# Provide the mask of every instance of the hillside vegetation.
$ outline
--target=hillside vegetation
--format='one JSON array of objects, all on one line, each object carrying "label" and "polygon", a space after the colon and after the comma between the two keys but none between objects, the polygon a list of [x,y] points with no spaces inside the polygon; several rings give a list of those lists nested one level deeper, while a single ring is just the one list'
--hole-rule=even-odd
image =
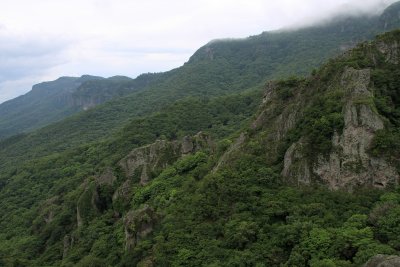
[{"label": "hillside vegetation", "polygon": [[[400,158],[399,149],[400,30],[391,31],[359,44],[352,49],[322,63],[329,55],[338,53],[338,46],[350,28],[348,38],[366,38],[362,30],[367,23],[372,30],[388,28],[399,7],[396,3],[381,16],[367,20],[360,18],[335,21],[328,25],[291,32],[267,33],[243,40],[212,42],[202,48],[182,67],[163,74],[155,74],[155,79],[137,92],[126,93],[122,86],[120,96],[88,110],[32,132],[12,136],[0,142],[0,266],[321,266],[361,266],[377,254],[400,255]],[[287,36],[277,43],[275,53],[267,55],[261,44],[278,36]],[[320,48],[294,52],[300,39],[298,34],[309,37],[302,41]],[[103,80],[91,80],[103,94],[108,94],[107,86],[103,87]],[[83,97],[91,95],[90,86],[76,91]],[[322,65],[306,75],[314,65],[301,64],[301,60]],[[319,44],[321,31],[333,38]],[[116,77],[116,85],[126,82],[126,78]],[[263,82],[272,77],[284,77],[273,81]],[[351,27],[338,30],[338,25]],[[277,50],[289,46],[279,54]]]},{"label": "hillside vegetation", "polygon": [[[218,96],[242,91],[261,84],[270,79],[275,79],[297,75],[306,75],[331,57],[337,55],[361,42],[372,38],[377,34],[400,26],[395,4],[380,15],[372,16],[340,17],[321,25],[293,30],[285,30],[268,32],[242,39],[213,41],[200,48],[184,65],[176,69],[163,73],[141,75],[132,80],[118,76],[107,79],[83,82],[79,87],[66,94],[62,83],[54,83],[51,92],[55,97],[45,94],[37,95],[34,90],[26,95],[0,105],[0,139],[39,128],[67,117],[76,113],[80,113],[62,123],[55,126],[52,135],[57,136],[56,129],[60,129],[66,138],[82,143],[101,138],[119,129],[132,118],[155,112],[177,100],[191,96]],[[111,102],[83,113],[78,112],[112,100]],[[79,131],[79,138],[75,137],[76,130]],[[76,125],[87,125],[78,129]],[[7,110],[13,110],[8,115]]]},{"label": "hillside vegetation", "polygon": [[[340,92],[340,88],[347,90],[346,83],[339,82],[349,69],[356,71],[370,69],[374,96],[367,99],[357,99],[357,105],[367,105],[385,121],[384,127],[376,132],[368,154],[386,158],[397,168],[396,139],[393,135],[397,132],[396,113],[399,104],[396,99],[398,55],[400,32],[396,31],[379,37],[375,42],[362,44],[349,53],[329,62],[308,78],[282,80],[267,86],[263,104],[256,110],[261,97],[257,90],[242,94],[217,98],[211,100],[194,98],[176,103],[160,112],[133,121],[110,139],[28,161],[2,175],[0,251],[4,265],[44,266],[48,265],[81,266],[133,266],[137,265],[178,266],[197,266],[201,265],[228,266],[360,266],[375,254],[397,254],[399,250],[399,226],[400,192],[393,190],[398,182],[386,185],[389,191],[376,190],[368,179],[357,188],[345,187],[338,191],[330,191],[319,182],[312,186],[292,188],[282,175],[282,153],[303,135],[309,137],[304,142],[306,155],[330,153],[332,148],[330,143],[335,132],[344,132],[346,127],[344,106],[352,96]],[[282,136],[277,138],[274,125],[286,120],[283,102],[288,106],[305,103],[298,111],[302,114],[298,123],[303,126],[281,132]],[[392,147],[396,153],[387,153],[382,145]],[[156,139],[164,140],[144,147]],[[353,169],[354,176],[361,173]]]}]

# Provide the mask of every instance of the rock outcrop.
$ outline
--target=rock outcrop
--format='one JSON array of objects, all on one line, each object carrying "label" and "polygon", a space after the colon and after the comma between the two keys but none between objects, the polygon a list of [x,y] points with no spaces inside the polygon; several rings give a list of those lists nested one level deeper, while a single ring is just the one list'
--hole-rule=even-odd
[{"label": "rock outcrop", "polygon": [[400,44],[396,41],[394,41],[390,43],[385,42],[381,41],[383,42],[379,42],[377,45],[378,50],[385,56],[386,62],[387,62],[394,64],[399,64],[400,62]]},{"label": "rock outcrop", "polygon": [[[113,172],[110,168],[107,168],[102,174],[86,179],[81,185],[82,192],[77,202],[76,213],[76,219],[78,227],[82,225],[91,218],[96,215],[100,213],[107,208],[108,203],[113,197],[111,194],[102,196],[100,196],[101,189],[108,189],[105,191],[109,191],[114,185],[117,179]],[[117,191],[113,194],[117,195]]]},{"label": "rock outcrop", "polygon": [[220,168],[226,164],[231,160],[230,157],[239,151],[239,150],[244,143],[246,139],[246,137],[244,133],[241,133],[241,135],[235,141],[228,149],[220,158],[218,162],[212,171],[213,173],[217,172]]},{"label": "rock outcrop", "polygon": [[124,158],[118,163],[126,173],[127,177],[139,180],[141,185],[144,185],[148,183],[152,177],[152,174],[162,170],[174,162],[181,157],[190,154],[192,154],[198,151],[208,149],[213,149],[214,145],[209,135],[200,132],[194,136],[186,136],[180,141],[175,141],[157,140],[155,143],[134,149]]},{"label": "rock outcrop", "polygon": [[153,209],[150,206],[146,205],[142,208],[134,211],[130,211],[125,215],[124,220],[125,244],[125,250],[132,250],[140,241],[151,233],[157,220],[157,216]]},{"label": "rock outcrop", "polygon": [[345,93],[345,101],[343,110],[344,122],[343,133],[335,133],[332,139],[332,147],[330,155],[318,155],[314,161],[311,161],[304,156],[302,147],[305,145],[302,139],[295,143],[286,151],[284,159],[284,167],[282,173],[283,176],[291,179],[295,178],[300,184],[309,184],[312,179],[320,180],[327,184],[332,189],[346,188],[351,190],[354,186],[363,185],[371,185],[377,187],[384,187],[398,183],[399,175],[394,166],[392,166],[382,158],[376,158],[371,156],[368,151],[376,132],[384,128],[384,121],[376,111],[372,100],[373,94],[369,87],[370,81],[370,69],[358,70],[351,68],[346,68],[342,76],[340,85]]},{"label": "rock outcrop", "polygon": [[116,178],[114,174],[111,169],[107,168],[101,175],[95,177],[95,180],[98,185],[113,185],[113,184],[116,180]]},{"label": "rock outcrop", "polygon": [[[138,182],[143,186],[150,182],[151,179],[168,166],[172,164],[180,158],[204,150],[214,151],[215,145],[210,136],[202,132],[200,132],[193,136],[185,136],[179,142],[178,140],[172,141],[160,140],[148,145],[134,149],[125,157],[119,161],[118,165],[121,167],[125,174],[126,178],[118,187],[114,192],[112,196],[112,201],[114,208],[117,212],[120,212],[126,208],[132,194],[132,186]],[[96,180],[112,182],[116,180],[113,174],[109,172],[106,172],[98,178]]]},{"label": "rock outcrop", "polygon": [[299,185],[302,184],[306,185],[311,184],[311,176],[309,163],[302,153],[304,144],[301,139],[299,142],[293,143],[285,153],[284,162],[284,166],[282,172],[282,176],[296,181]]},{"label": "rock outcrop", "polygon": [[[114,206],[116,206],[116,204],[117,202],[125,204],[124,205],[124,206],[128,204],[126,203],[129,203],[130,196],[132,192],[132,181],[129,179],[128,179],[124,181],[121,186],[119,186],[112,196],[112,201]],[[115,210],[116,207],[114,207]]]},{"label": "rock outcrop", "polygon": [[371,258],[365,265],[364,263],[363,267],[400,267],[400,257],[395,255],[384,255],[379,254]]},{"label": "rock outcrop", "polygon": [[83,192],[80,196],[77,203],[76,212],[77,218],[77,224],[79,228],[81,226],[95,216],[100,213],[100,200],[98,192],[98,187],[96,183],[92,181],[86,181],[81,185],[83,188]]}]

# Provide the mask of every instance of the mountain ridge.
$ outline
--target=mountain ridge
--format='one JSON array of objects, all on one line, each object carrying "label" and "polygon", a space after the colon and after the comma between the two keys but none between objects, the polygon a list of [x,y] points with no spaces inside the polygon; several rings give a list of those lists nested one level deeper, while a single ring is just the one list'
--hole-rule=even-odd
[{"label": "mountain ridge", "polygon": [[[0,196],[1,210],[0,254],[15,256],[22,265],[86,265],[94,262],[100,266],[115,265],[124,266],[141,265],[201,265],[205,263],[221,266],[265,264],[269,266],[285,265],[290,266],[360,266],[377,254],[398,254],[398,229],[394,226],[399,224],[400,194],[393,187],[399,182],[378,184],[367,179],[361,184],[329,187],[329,181],[312,176],[310,182],[296,175],[307,166],[301,160],[318,160],[320,155],[330,156],[339,151],[335,148],[338,133],[345,133],[348,127],[362,128],[372,122],[380,127],[375,127],[365,149],[357,143],[363,139],[349,138],[358,148],[356,155],[382,158],[399,172],[398,141],[397,137],[399,124],[397,120],[398,99],[398,83],[392,83],[398,77],[399,51],[400,29],[380,36],[374,41],[361,44],[349,52],[328,62],[309,77],[290,78],[267,83],[262,105],[251,99],[262,98],[257,91],[207,101],[196,99],[176,103],[164,111],[135,120],[110,140],[104,140],[68,151],[46,155],[10,169],[6,166],[1,171]],[[301,139],[304,149],[300,150],[300,162],[294,173],[286,176],[284,169],[289,169],[287,155]],[[363,115],[348,124],[346,115],[349,110]],[[350,167],[351,173],[362,178],[363,172]],[[384,124],[374,122],[376,117],[386,118]],[[324,238],[324,248],[321,252],[320,238]],[[197,132],[206,128],[211,134]],[[395,152],[387,154],[387,145]],[[369,90],[373,90],[373,96],[365,95]],[[386,187],[388,191],[373,189]],[[348,154],[339,154],[344,160]],[[227,125],[229,130],[220,132]]]},{"label": "mountain ridge", "polygon": [[[374,43],[364,43],[325,65],[308,79],[270,83],[265,91],[262,108],[252,125],[246,141],[241,137],[240,145],[242,149],[235,147],[237,155],[246,155],[247,141],[259,142],[259,146],[269,148],[268,153],[265,157],[268,163],[282,165],[281,176],[295,184],[311,185],[317,183],[327,184],[332,190],[357,188],[362,186],[393,187],[399,184],[399,166],[394,156],[389,160],[380,154],[371,152],[377,144],[375,137],[397,125],[397,121],[389,121],[385,116],[395,116],[397,103],[395,92],[382,107],[379,98],[379,87],[396,86],[394,80],[390,86],[382,82],[382,72],[390,72],[395,75],[397,66],[400,61],[398,57],[399,49],[397,41],[400,31],[395,31],[388,35],[379,36]],[[389,106],[393,107],[390,113],[382,111]],[[393,40],[387,40],[384,36],[391,36]],[[258,135],[263,136],[264,141],[259,139]]]},{"label": "mountain ridge", "polygon": [[158,74],[143,74],[134,79],[123,76],[114,76],[109,78],[87,75],[83,75],[80,77],[61,77],[53,81],[39,83],[33,86],[31,91],[24,95],[0,104],[0,139],[4,139],[15,134],[28,132],[54,123],[75,114],[89,109],[113,98],[117,98],[129,92],[137,91],[141,90],[153,81],[157,79]]},{"label": "mountain ridge", "polygon": [[[377,254],[395,255],[400,253],[400,192],[398,188],[400,167],[400,70],[400,30],[398,29],[357,45],[350,50],[330,59],[306,76],[286,77],[264,83],[263,74],[268,76],[265,58],[265,40],[262,35],[252,39],[256,43],[229,42],[216,46],[203,46],[192,59],[198,63],[155,76],[154,83],[142,91],[122,96],[35,131],[0,141],[0,265],[11,266],[300,266],[330,266],[351,267],[362,266]],[[274,37],[276,47],[304,35],[294,32],[295,37]],[[266,57],[287,65],[291,58],[278,54]],[[312,55],[311,63],[323,60],[314,54],[310,46],[309,51],[293,61]],[[340,45],[322,42],[318,38],[312,42],[340,50]],[[349,28],[349,36],[339,40],[356,41],[352,33],[358,29],[354,26]],[[334,27],[331,38],[341,33],[341,28]]]},{"label": "mountain ridge", "polygon": [[[127,109],[123,112],[108,106],[108,113],[118,113],[119,123],[122,124],[127,121],[129,117],[137,116],[137,111],[144,113],[154,111],[142,105],[156,94],[159,100],[157,104],[148,102],[147,106],[153,107],[166,105],[170,102],[183,97],[197,95],[216,95],[227,94],[253,87],[269,79],[286,77],[292,75],[305,75],[330,57],[352,47],[358,42],[371,38],[379,32],[399,26],[399,19],[391,14],[398,9],[393,5],[387,9],[395,11],[383,13],[386,18],[379,16],[351,16],[329,24],[287,31],[269,32],[239,40],[211,42],[200,48],[183,66],[168,72],[147,76],[149,80],[147,84],[142,82],[146,75],[132,81],[132,85],[115,83],[111,85],[106,81],[93,84],[93,88],[85,87],[86,94],[77,95],[80,106],[66,115],[90,108],[111,100],[115,97],[113,105],[118,106],[126,105],[130,102],[138,107],[131,110]],[[10,130],[6,135],[0,133],[0,139],[21,132],[18,128],[24,129],[26,122],[20,123],[14,121],[16,130]],[[10,121],[2,119],[0,114],[0,124],[3,120],[3,128],[9,128]],[[51,112],[46,112],[39,115],[44,122]],[[380,21],[389,20],[394,22],[384,27]],[[102,131],[107,132],[115,127],[106,126]],[[106,120],[113,124],[107,117],[101,118],[100,113],[98,121]],[[207,75],[210,79],[204,80],[198,74]],[[213,53],[214,61],[206,59]],[[142,93],[135,93],[135,88]],[[167,93],[176,97],[166,96]],[[97,92],[96,88],[103,88]]]}]

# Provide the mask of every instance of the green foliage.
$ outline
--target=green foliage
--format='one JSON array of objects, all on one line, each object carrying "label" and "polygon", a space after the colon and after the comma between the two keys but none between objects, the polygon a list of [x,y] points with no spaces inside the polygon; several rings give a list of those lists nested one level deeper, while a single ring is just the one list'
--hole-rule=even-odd
[{"label": "green foliage", "polygon": [[[49,141],[47,137],[52,136],[49,146],[63,150],[104,138],[117,131],[130,120],[159,111],[174,102],[189,97],[214,97],[241,91],[261,85],[267,80],[291,77],[295,75],[306,75],[331,57],[341,53],[339,46],[369,39],[375,35],[394,26],[384,29],[379,21],[379,16],[370,17],[361,16],[335,20],[323,26],[305,28],[294,31],[265,32],[259,35],[239,40],[222,40],[211,42],[198,50],[184,66],[164,73],[142,75],[131,81],[120,77],[113,77],[106,80],[85,82],[73,95],[77,101],[102,103],[106,100],[112,100],[87,111],[79,113],[27,137],[26,142],[32,145]],[[0,114],[4,115],[10,107],[18,107],[12,116],[6,116],[3,123],[0,115],[0,128],[7,133],[0,134],[0,139],[24,131],[35,129],[57,121],[80,110],[67,104],[61,105],[56,101],[58,97],[53,95],[48,98],[50,107],[42,105],[41,101],[44,96],[35,97],[35,105],[21,112],[19,106],[25,106],[32,99],[5,103],[0,106]],[[71,97],[63,97],[66,102]],[[15,117],[22,114],[23,118]],[[63,140],[69,140],[67,145]],[[37,118],[42,118],[39,123]]]},{"label": "green foliage", "polygon": [[103,79],[99,77],[85,75],[81,77],[62,77],[54,81],[41,83],[33,86],[32,91],[25,95],[20,96],[10,101],[0,104],[0,140],[11,136],[42,127],[71,115],[79,111],[78,107],[71,104],[71,91],[75,90],[83,83],[92,80]]},{"label": "green foliage", "polygon": [[100,259],[90,255],[89,255],[85,257],[76,264],[77,267],[106,267],[107,265]]},{"label": "green foliage", "polygon": [[[267,163],[267,153],[276,153],[263,146],[263,135],[249,134],[239,155],[217,170],[218,160],[231,148],[233,137],[247,127],[261,99],[258,85],[266,78],[292,75],[294,69],[302,75],[336,50],[338,42],[367,36],[361,30],[375,22],[363,19],[350,19],[351,26],[342,39],[337,37],[342,21],[326,27],[316,27],[295,32],[267,33],[244,40],[211,43],[201,49],[181,68],[171,71],[141,92],[136,92],[35,132],[5,140],[0,143],[0,264],[14,266],[192,266],[359,266],[376,253],[397,254],[400,248],[400,201],[399,190],[386,193],[370,189],[334,192],[318,187],[289,187],[282,182],[279,165]],[[293,78],[279,81],[277,109],[303,92],[301,120],[283,143],[286,147],[304,135],[309,146],[308,156],[329,152],[332,136],[343,128],[342,97],[339,79],[343,66],[364,67],[376,64],[370,59],[364,59],[362,52],[372,47],[359,46],[348,58],[331,61],[309,79]],[[126,177],[119,162],[130,150],[153,142],[157,139],[180,140],[183,136],[195,134],[206,130],[217,142],[216,152],[210,149],[169,161],[161,159],[159,164],[169,163],[153,173],[149,184],[141,185],[132,177]],[[377,135],[372,152],[382,156],[383,149],[395,149],[385,156],[396,156],[398,83],[395,68],[387,69],[378,57],[376,65],[382,64],[384,71],[373,74],[377,95],[373,100],[378,112],[388,118],[388,127]],[[110,167],[117,180],[111,185],[101,184],[94,179]],[[125,182],[129,182],[127,195],[115,201],[114,194]],[[135,234],[133,248],[125,250],[126,235],[130,231]],[[128,213],[138,215],[131,224],[127,223]],[[240,94],[226,95],[246,88],[254,88]],[[78,214],[84,224],[77,226]],[[148,206],[152,212],[139,212]],[[148,235],[139,233],[152,228]],[[325,48],[315,49],[316,44]]]},{"label": "green foliage", "polygon": [[344,94],[341,90],[329,90],[325,91],[319,91],[320,95],[315,96],[310,100],[308,105],[304,108],[304,112],[297,124],[286,136],[285,142],[280,146],[280,155],[279,159],[283,158],[283,155],[290,145],[303,137],[306,144],[303,151],[306,156],[310,158],[314,157],[320,154],[325,155],[331,151],[332,145],[332,137],[335,132],[339,134],[341,133],[344,125],[344,119],[342,114]]},{"label": "green foliage", "polygon": [[[374,138],[373,143],[370,149],[371,153],[376,156],[383,156],[392,162],[396,162],[398,169],[400,170],[400,121],[400,83],[399,78],[400,72],[397,65],[386,62],[380,64],[379,68],[378,68],[372,72],[372,79],[374,83],[375,93],[374,103],[379,113],[383,115],[387,120],[385,129],[378,131]],[[399,31],[396,31],[389,35],[391,39],[399,35]],[[386,35],[379,38],[387,39]]]},{"label": "green foliage", "polygon": [[205,153],[201,152],[198,152],[194,155],[190,155],[177,162],[176,167],[176,171],[177,169],[178,173],[184,173],[193,169],[199,165],[199,164],[207,162],[207,156]]}]

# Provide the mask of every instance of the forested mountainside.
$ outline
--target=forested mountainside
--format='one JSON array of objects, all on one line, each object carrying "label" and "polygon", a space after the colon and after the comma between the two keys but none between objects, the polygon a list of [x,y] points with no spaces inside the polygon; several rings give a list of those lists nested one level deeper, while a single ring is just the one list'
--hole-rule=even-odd
[{"label": "forested mountainside", "polygon": [[95,106],[113,98],[127,94],[127,92],[139,91],[158,78],[158,74],[143,74],[135,79],[131,79],[127,77],[117,76],[106,79],[101,77],[86,75],[79,77],[62,77],[54,81],[41,83],[33,86],[32,90],[26,94],[0,104],[0,140],[21,133],[28,132],[33,130],[61,120],[75,113]]},{"label": "forested mountainside", "polygon": [[[11,266],[361,266],[377,254],[399,255],[400,234],[399,147],[400,30],[376,37],[375,41],[362,43],[339,57],[330,60],[308,77],[291,78],[269,82],[264,88],[264,96],[257,90],[212,98],[194,97],[172,103],[153,113],[134,118],[121,129],[101,140],[79,146],[66,140],[65,152],[25,136],[17,136],[1,144],[0,197],[0,259],[2,265]],[[388,259],[379,255],[367,264]],[[38,142],[30,146],[26,139]]]},{"label": "forested mountainside", "polygon": [[[13,107],[13,116],[0,112],[0,139],[47,125],[75,113],[117,97],[117,99],[63,122],[64,128],[59,124],[51,130],[53,136],[63,135],[76,141],[76,125],[85,124],[85,129],[79,129],[78,140],[82,143],[103,137],[116,129],[120,129],[129,119],[156,111],[179,99],[191,96],[216,96],[238,92],[258,86],[267,80],[286,77],[297,74],[305,75],[330,57],[341,53],[361,41],[373,38],[377,34],[398,27],[400,23],[397,13],[400,7],[393,5],[378,16],[339,17],[321,25],[294,30],[285,30],[269,32],[243,39],[233,40],[219,40],[213,41],[198,50],[182,67],[163,73],[144,75],[130,81],[124,79],[98,80],[84,83],[72,96],[75,100],[59,103],[54,99],[45,97],[36,105],[18,105],[14,100],[8,101],[6,109]],[[4,109],[4,104],[0,104],[0,111]],[[40,117],[40,124],[36,119]]]},{"label": "forested mountainside", "polygon": [[99,77],[85,75],[79,78],[75,77],[63,77],[51,82],[44,82],[33,86],[31,91],[27,94],[5,102],[0,105],[0,139],[25,131],[28,131],[43,126],[72,114],[77,111],[72,104],[71,92],[75,90],[84,82],[95,79],[103,79]]}]

